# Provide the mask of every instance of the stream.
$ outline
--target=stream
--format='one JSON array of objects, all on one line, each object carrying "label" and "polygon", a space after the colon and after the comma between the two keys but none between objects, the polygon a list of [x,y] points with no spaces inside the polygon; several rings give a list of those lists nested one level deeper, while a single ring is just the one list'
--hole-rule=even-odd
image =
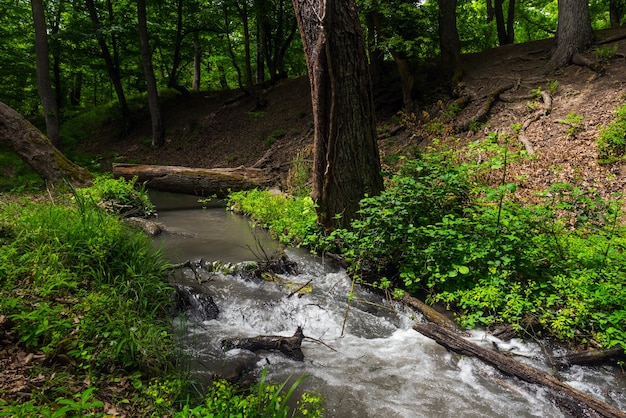
[{"label": "stream", "polygon": [[[174,321],[175,331],[189,360],[189,366],[195,379],[202,383],[209,382],[214,375],[250,370],[257,378],[266,366],[269,379],[278,383],[305,375],[310,376],[297,389],[322,393],[327,417],[346,417],[568,417],[543,388],[508,377],[478,360],[452,353],[410,328],[421,316],[403,307],[389,304],[380,296],[358,286],[354,290],[355,298],[346,317],[346,303],[351,283],[344,271],[326,260],[313,256],[302,250],[287,248],[285,254],[298,264],[299,275],[283,277],[297,286],[310,282],[310,293],[288,297],[290,291],[283,285],[272,282],[245,279],[236,274],[216,273],[204,268],[195,269],[203,281],[202,290],[212,296],[219,310],[218,319],[201,321],[180,316]],[[199,259],[198,265],[210,266],[212,261],[239,263],[257,259],[280,248],[264,231],[251,228],[247,219],[233,214],[220,207],[201,208],[195,197],[150,192],[158,211],[159,220],[169,230],[154,241],[172,263]],[[566,383],[626,411],[626,376],[619,368],[574,366],[559,375]],[[301,325],[307,338],[303,343],[304,361],[298,362],[276,353],[253,354],[242,350],[221,351],[221,339],[273,335],[291,336]],[[470,340],[489,347],[495,340],[501,350],[519,354],[516,358],[546,371],[550,370],[540,345],[515,339],[505,342],[474,330]],[[181,285],[198,287],[198,279],[189,268],[182,270],[177,280]]]}]

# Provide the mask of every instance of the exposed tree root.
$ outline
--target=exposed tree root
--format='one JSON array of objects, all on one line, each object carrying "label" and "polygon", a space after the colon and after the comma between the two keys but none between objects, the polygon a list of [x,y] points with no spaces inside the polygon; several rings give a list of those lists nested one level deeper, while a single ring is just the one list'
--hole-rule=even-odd
[{"label": "exposed tree root", "polygon": [[486,97],[485,103],[482,105],[477,113],[466,121],[458,124],[454,126],[455,131],[459,132],[463,132],[469,130],[473,123],[478,123],[485,122],[493,106],[499,98],[502,93],[515,87],[515,83],[511,82],[497,88],[490,92]]},{"label": "exposed tree root", "polygon": [[536,111],[524,120],[518,134],[518,138],[520,142],[524,145],[528,155],[533,155],[535,152],[534,148],[530,140],[525,134],[526,129],[530,126],[530,124],[544,116],[548,115],[552,110],[552,98],[548,92],[542,91],[541,95],[543,103],[543,108]]}]

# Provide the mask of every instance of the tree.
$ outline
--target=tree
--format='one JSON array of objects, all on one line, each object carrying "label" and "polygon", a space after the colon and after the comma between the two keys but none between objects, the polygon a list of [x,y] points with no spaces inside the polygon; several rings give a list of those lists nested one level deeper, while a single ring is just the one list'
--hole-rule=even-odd
[{"label": "tree", "polygon": [[56,98],[52,89],[50,77],[48,38],[44,9],[42,0],[31,0],[32,13],[34,24],[35,40],[36,62],[37,82],[39,94],[43,108],[47,134],[49,139],[57,148],[61,148],[60,130],[59,121],[59,110]]},{"label": "tree", "polygon": [[439,6],[438,22],[439,24],[439,37],[441,53],[441,74],[443,81],[454,89],[461,79],[463,71],[461,57],[461,49],[459,36],[457,28],[456,17],[457,0],[438,0]]},{"label": "tree", "polygon": [[294,7],[306,57],[311,88],[314,128],[313,197],[317,204],[318,222],[326,228],[347,227],[358,211],[360,199],[367,195],[377,195],[383,188],[374,117],[374,109],[370,77],[368,71],[363,36],[354,0],[293,0]]},{"label": "tree", "polygon": [[514,31],[514,26],[515,20],[514,16],[515,12],[515,0],[509,0],[507,12],[507,18],[505,23],[503,7],[504,7],[504,0],[493,0],[494,2],[492,5],[492,0],[487,0],[488,22],[495,16],[498,39],[500,45],[510,44],[514,43],[515,38]]},{"label": "tree", "polygon": [[152,128],[152,147],[159,147],[163,145],[165,134],[163,126],[162,118],[158,100],[158,93],[155,75],[153,70],[151,52],[149,44],[149,37],[147,27],[146,4],[146,0],[137,0],[137,9],[141,59],[143,67],[146,83],[148,102],[151,116]]},{"label": "tree", "polygon": [[70,161],[50,142],[48,138],[44,135],[18,113],[7,105],[0,102],[0,141],[6,144],[23,160],[48,183],[54,184],[60,182],[64,179],[77,186],[87,185],[93,176],[85,169],[76,165]]},{"label": "tree", "polygon": [[[101,26],[100,19],[94,0],[84,0],[86,4],[96,37],[107,71],[115,90],[121,110],[123,129],[125,131],[129,130],[132,122],[130,109],[127,103],[122,83],[118,52],[117,39],[113,33],[111,39],[113,54],[111,52],[106,41],[104,34],[105,32]],[[113,19],[112,15],[113,13],[112,4],[108,1],[109,9],[109,19]]]},{"label": "tree", "polygon": [[556,39],[556,47],[552,53],[551,57],[546,66],[546,72],[552,71],[567,64],[576,58],[577,54],[590,46],[594,42],[594,37],[591,25],[588,0],[559,0],[558,7],[558,19]]}]

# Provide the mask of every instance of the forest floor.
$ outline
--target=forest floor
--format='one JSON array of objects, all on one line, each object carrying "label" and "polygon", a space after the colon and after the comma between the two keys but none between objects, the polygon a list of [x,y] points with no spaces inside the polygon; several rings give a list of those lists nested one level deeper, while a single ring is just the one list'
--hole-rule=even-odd
[{"label": "forest floor", "polygon": [[[457,146],[486,139],[489,133],[507,134],[511,148],[524,148],[514,130],[544,106],[538,91],[551,92],[552,110],[530,123],[524,133],[535,152],[533,158],[520,160],[509,167],[507,181],[517,181],[521,192],[541,190],[554,183],[563,182],[596,189],[603,196],[626,191],[626,164],[621,162],[605,165],[597,164],[596,142],[601,128],[613,121],[616,109],[626,102],[626,39],[596,47],[605,50],[617,47],[616,53],[604,61],[604,73],[597,73],[586,67],[570,65],[548,75],[542,71],[554,40],[550,39],[496,48],[463,57],[465,69],[462,85],[464,92],[472,98],[468,105],[452,117],[454,99],[441,88],[423,90],[411,113],[401,113],[401,91],[398,83],[376,89],[377,116],[382,160],[384,164],[400,154],[407,155],[432,143],[435,138]],[[91,141],[77,145],[75,151],[98,156],[105,171],[114,162],[142,163],[199,167],[225,167],[263,165],[283,179],[297,154],[306,160],[311,160],[313,118],[311,110],[309,81],[305,76],[279,82],[249,95],[237,90],[222,92],[201,92],[164,99],[162,109],[167,135],[165,147],[153,150],[150,145],[150,120],[146,109],[136,118],[134,130],[121,140],[111,130],[103,129],[93,134]],[[490,93],[504,86],[512,87],[502,93],[494,103],[484,123],[471,125],[473,129],[454,129],[468,122],[484,105]],[[597,41],[626,34],[626,28],[597,32]],[[584,54],[593,60],[599,55],[593,48]],[[423,75],[421,84],[428,85],[429,81]]]}]

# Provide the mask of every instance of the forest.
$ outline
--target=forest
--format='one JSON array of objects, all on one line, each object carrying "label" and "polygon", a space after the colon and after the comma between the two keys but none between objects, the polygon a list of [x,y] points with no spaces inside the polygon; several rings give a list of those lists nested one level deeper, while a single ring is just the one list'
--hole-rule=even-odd
[{"label": "forest", "polygon": [[[0,416],[324,416],[323,393],[293,393],[305,376],[290,385],[268,382],[264,373],[250,389],[218,379],[201,394],[186,374],[169,326],[172,288],[166,278],[172,267],[141,230],[127,226],[124,218],[155,216],[146,188],[157,187],[137,168],[144,164],[219,170],[219,176],[245,170],[253,185],[229,186],[228,207],[267,229],[278,241],[332,258],[345,268],[352,281],[419,310],[443,312],[453,319],[451,336],[437,329],[437,319],[414,328],[462,355],[491,356],[453,345],[463,329],[483,329],[506,340],[515,337],[562,347],[586,360],[623,371],[626,330],[624,179],[626,148],[624,0],[506,0],[355,0],[195,0],[117,1],[13,0],[0,4],[0,194],[0,365]],[[550,377],[532,381],[573,398],[581,410],[601,416],[625,416],[616,406],[565,390]],[[548,360],[556,368],[580,360],[573,356]],[[126,180],[112,178],[126,167]]]}]

